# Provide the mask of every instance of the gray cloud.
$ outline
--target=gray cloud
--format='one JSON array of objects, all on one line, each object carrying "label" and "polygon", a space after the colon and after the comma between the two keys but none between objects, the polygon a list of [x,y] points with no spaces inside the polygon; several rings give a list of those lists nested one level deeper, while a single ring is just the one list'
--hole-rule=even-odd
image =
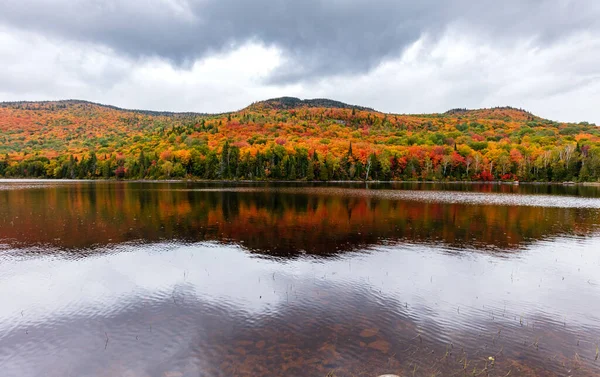
[{"label": "gray cloud", "polygon": [[536,45],[544,46],[581,31],[600,32],[600,2],[584,0],[482,0],[478,1],[458,0],[381,0],[376,2],[369,0],[254,0],[137,0],[127,1],[107,0],[59,0],[51,2],[43,0],[4,0],[0,5],[0,23],[16,28],[39,32],[66,40],[75,40],[109,47],[119,54],[133,58],[160,57],[180,66],[189,67],[194,62],[215,53],[231,50],[249,41],[277,47],[282,51],[285,62],[267,78],[270,84],[280,84],[305,81],[330,76],[367,73],[387,59],[400,55],[407,47],[424,35],[435,39],[450,27],[465,28],[481,37],[487,37],[495,44],[511,44],[517,39],[531,38]]}]

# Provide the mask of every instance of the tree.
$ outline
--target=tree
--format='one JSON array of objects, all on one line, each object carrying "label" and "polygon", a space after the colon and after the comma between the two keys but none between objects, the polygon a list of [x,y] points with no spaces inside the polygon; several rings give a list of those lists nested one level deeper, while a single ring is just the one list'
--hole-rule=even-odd
[{"label": "tree", "polygon": [[503,177],[507,173],[511,163],[509,155],[505,152],[504,151],[497,159],[497,164],[500,168],[501,170],[501,174]]},{"label": "tree", "polygon": [[315,179],[314,168],[314,164],[313,160],[311,160],[308,162],[307,175],[307,180],[311,181]]},{"label": "tree", "polygon": [[480,167],[483,161],[483,157],[482,156],[479,152],[475,152],[474,155],[473,159],[474,165],[474,169],[475,173],[478,173],[480,171]]},{"label": "tree", "polygon": [[119,179],[123,179],[125,176],[126,171],[125,170],[124,166],[118,166],[115,171],[115,177]]},{"label": "tree", "polygon": [[8,154],[6,154],[3,160],[0,161],[0,176],[4,176],[9,164],[8,163],[9,157],[8,159]]},{"label": "tree", "polygon": [[322,161],[319,162],[319,179],[322,181],[326,181],[329,179],[328,168],[326,162],[322,160]]},{"label": "tree", "polygon": [[162,171],[165,177],[170,178],[172,174],[173,170],[173,163],[170,161],[165,161],[162,165]]},{"label": "tree", "polygon": [[221,154],[219,173],[219,177],[222,179],[227,179],[230,177],[229,164],[229,156],[230,158],[229,151],[230,153],[229,146],[229,141],[226,141],[222,149]]},{"label": "tree", "polygon": [[452,161],[452,157],[447,155],[445,155],[442,157],[441,164],[443,171],[443,175],[445,178],[447,174],[447,170],[450,165]]},{"label": "tree", "polygon": [[465,158],[465,164],[467,180],[469,177],[469,171],[470,167],[473,163],[474,162],[474,158],[470,155]]},{"label": "tree", "polygon": [[204,178],[207,179],[211,179],[220,178],[221,168],[219,164],[219,160],[215,151],[210,151],[207,155],[205,159]]},{"label": "tree", "polygon": [[374,166],[377,162],[377,155],[376,157],[375,153],[372,153],[367,160],[365,181],[366,180],[369,180],[369,174],[372,173]]}]

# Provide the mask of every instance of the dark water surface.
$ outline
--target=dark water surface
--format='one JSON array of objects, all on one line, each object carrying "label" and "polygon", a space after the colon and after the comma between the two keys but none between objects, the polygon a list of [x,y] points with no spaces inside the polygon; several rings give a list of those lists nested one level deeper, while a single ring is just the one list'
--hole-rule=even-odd
[{"label": "dark water surface", "polygon": [[600,376],[600,189],[594,187],[412,184],[345,185],[162,183],[0,181],[0,376],[163,376],[376,376],[387,372],[409,376]]}]

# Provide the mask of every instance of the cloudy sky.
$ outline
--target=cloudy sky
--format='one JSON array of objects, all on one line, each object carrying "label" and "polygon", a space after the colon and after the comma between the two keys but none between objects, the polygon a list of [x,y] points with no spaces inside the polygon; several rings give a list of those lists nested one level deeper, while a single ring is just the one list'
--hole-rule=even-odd
[{"label": "cloudy sky", "polygon": [[587,121],[600,123],[600,1],[592,0],[203,0],[1,0],[0,5],[0,100],[84,99],[123,107],[159,110],[216,112],[240,109],[254,101],[285,95],[307,98],[325,97],[396,113],[441,112],[457,107],[473,108],[508,105],[524,108],[544,117],[564,121]]}]

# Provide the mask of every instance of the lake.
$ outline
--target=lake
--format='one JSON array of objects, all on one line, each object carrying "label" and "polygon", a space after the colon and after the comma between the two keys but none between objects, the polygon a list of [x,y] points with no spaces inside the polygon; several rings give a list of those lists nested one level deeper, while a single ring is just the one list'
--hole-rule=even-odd
[{"label": "lake", "polygon": [[600,376],[600,187],[549,185],[415,184],[319,184],[33,181],[0,181],[0,366],[2,376],[130,376],[151,377],[214,376],[374,376],[385,373],[412,376]]}]

